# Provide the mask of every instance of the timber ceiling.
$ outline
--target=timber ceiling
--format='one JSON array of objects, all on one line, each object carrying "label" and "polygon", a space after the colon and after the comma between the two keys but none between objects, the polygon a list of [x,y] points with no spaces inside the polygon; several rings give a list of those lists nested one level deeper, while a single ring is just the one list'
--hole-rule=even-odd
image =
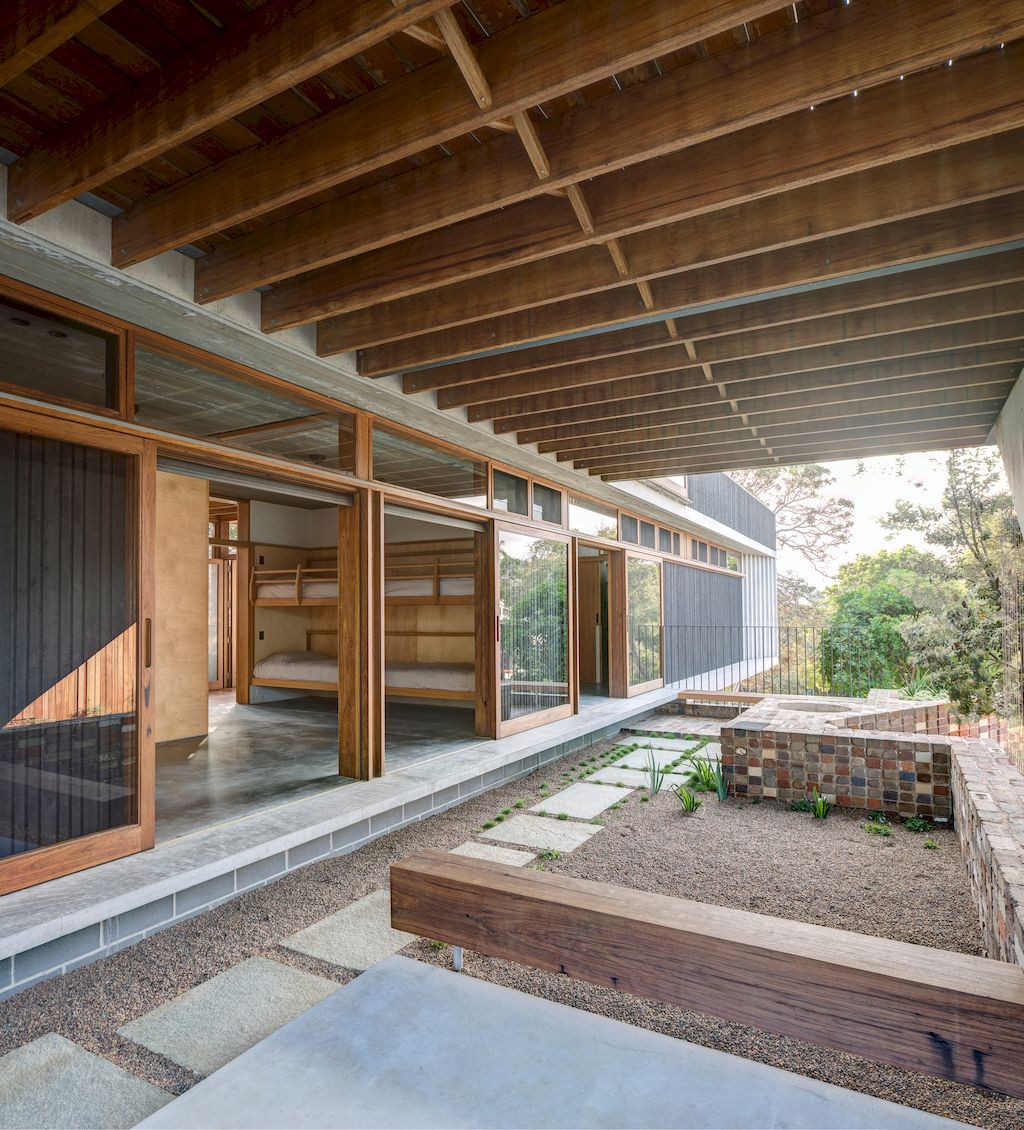
[{"label": "timber ceiling", "polygon": [[74,197],[114,214],[111,262],[121,268],[176,248],[195,258],[197,304],[259,289],[266,333],[314,322],[321,355],[356,351],[363,376],[402,373],[405,391],[608,480],[976,445],[985,440],[1024,359],[1024,4],[1017,0],[607,0],[13,0],[0,17],[0,144],[10,152],[8,218],[20,224]]}]

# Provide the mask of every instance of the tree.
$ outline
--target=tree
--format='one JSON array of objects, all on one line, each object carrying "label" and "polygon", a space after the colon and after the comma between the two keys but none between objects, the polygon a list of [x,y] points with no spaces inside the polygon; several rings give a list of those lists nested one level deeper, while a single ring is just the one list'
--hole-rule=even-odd
[{"label": "tree", "polygon": [[783,626],[815,627],[823,624],[822,605],[824,595],[822,591],[793,572],[785,572],[778,575],[776,585],[778,623]]},{"label": "tree", "polygon": [[834,616],[822,636],[821,668],[832,693],[861,696],[873,687],[898,687],[904,685],[914,674],[910,648],[901,630],[902,624],[920,611],[911,598],[887,580],[878,580],[873,583],[838,590],[833,586],[829,594]]},{"label": "tree", "polygon": [[882,521],[883,527],[892,531],[907,531],[921,534],[925,541],[946,553],[950,567],[981,591],[984,598],[998,606],[1000,594],[1001,555],[1005,546],[1019,538],[1020,534],[1010,495],[1004,484],[1001,462],[998,454],[982,448],[951,451],[946,459],[947,482],[943,494],[941,507],[928,507],[901,500]]},{"label": "tree", "polygon": [[828,490],[835,482],[835,477],[828,468],[820,464],[808,464],[788,467],[770,467],[731,472],[731,477],[768,507],[775,512],[777,545],[799,552],[819,572],[826,575],[823,567],[839,548],[848,543],[852,534],[854,504],[851,500],[829,494]]}]

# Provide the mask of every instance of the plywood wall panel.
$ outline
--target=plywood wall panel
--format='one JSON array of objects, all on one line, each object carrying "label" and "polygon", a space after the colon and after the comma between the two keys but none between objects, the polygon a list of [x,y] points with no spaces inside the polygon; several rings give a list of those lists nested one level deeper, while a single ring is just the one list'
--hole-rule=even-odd
[{"label": "plywood wall panel", "polygon": [[155,679],[156,741],[163,742],[207,733],[208,703],[207,645],[208,484],[203,480],[157,471],[155,561],[156,627],[154,655]]}]

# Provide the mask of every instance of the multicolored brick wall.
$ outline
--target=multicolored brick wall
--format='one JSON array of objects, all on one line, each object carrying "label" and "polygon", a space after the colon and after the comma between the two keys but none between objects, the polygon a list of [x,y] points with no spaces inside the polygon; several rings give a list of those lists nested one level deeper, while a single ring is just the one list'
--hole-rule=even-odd
[{"label": "multicolored brick wall", "polygon": [[811,734],[731,727],[721,730],[722,762],[736,796],[776,798],[787,803],[809,796],[815,788],[840,806],[948,821],[952,814],[949,739],[888,732],[870,732],[848,730]]},{"label": "multicolored brick wall", "polygon": [[1000,747],[987,740],[959,740],[954,743],[953,772],[954,817],[985,939],[987,956],[1024,965],[1024,777]]},{"label": "multicolored brick wall", "polygon": [[772,797],[787,803],[809,795],[815,788],[842,806],[938,820],[952,819],[957,829],[989,956],[1024,966],[1024,777],[1006,751],[990,739],[949,735],[959,727],[942,703],[900,703],[893,692],[874,692],[866,703],[830,700],[843,709],[829,716],[800,713],[803,708],[781,698],[770,698],[738,716],[721,730],[722,763],[737,797]]}]

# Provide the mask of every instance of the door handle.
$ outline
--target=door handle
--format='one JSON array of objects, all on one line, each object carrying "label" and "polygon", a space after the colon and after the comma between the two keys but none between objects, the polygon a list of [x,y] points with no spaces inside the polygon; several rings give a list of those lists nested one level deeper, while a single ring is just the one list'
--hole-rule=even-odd
[{"label": "door handle", "polygon": [[146,670],[152,667],[152,622],[151,618],[145,618],[144,624],[143,663]]}]

